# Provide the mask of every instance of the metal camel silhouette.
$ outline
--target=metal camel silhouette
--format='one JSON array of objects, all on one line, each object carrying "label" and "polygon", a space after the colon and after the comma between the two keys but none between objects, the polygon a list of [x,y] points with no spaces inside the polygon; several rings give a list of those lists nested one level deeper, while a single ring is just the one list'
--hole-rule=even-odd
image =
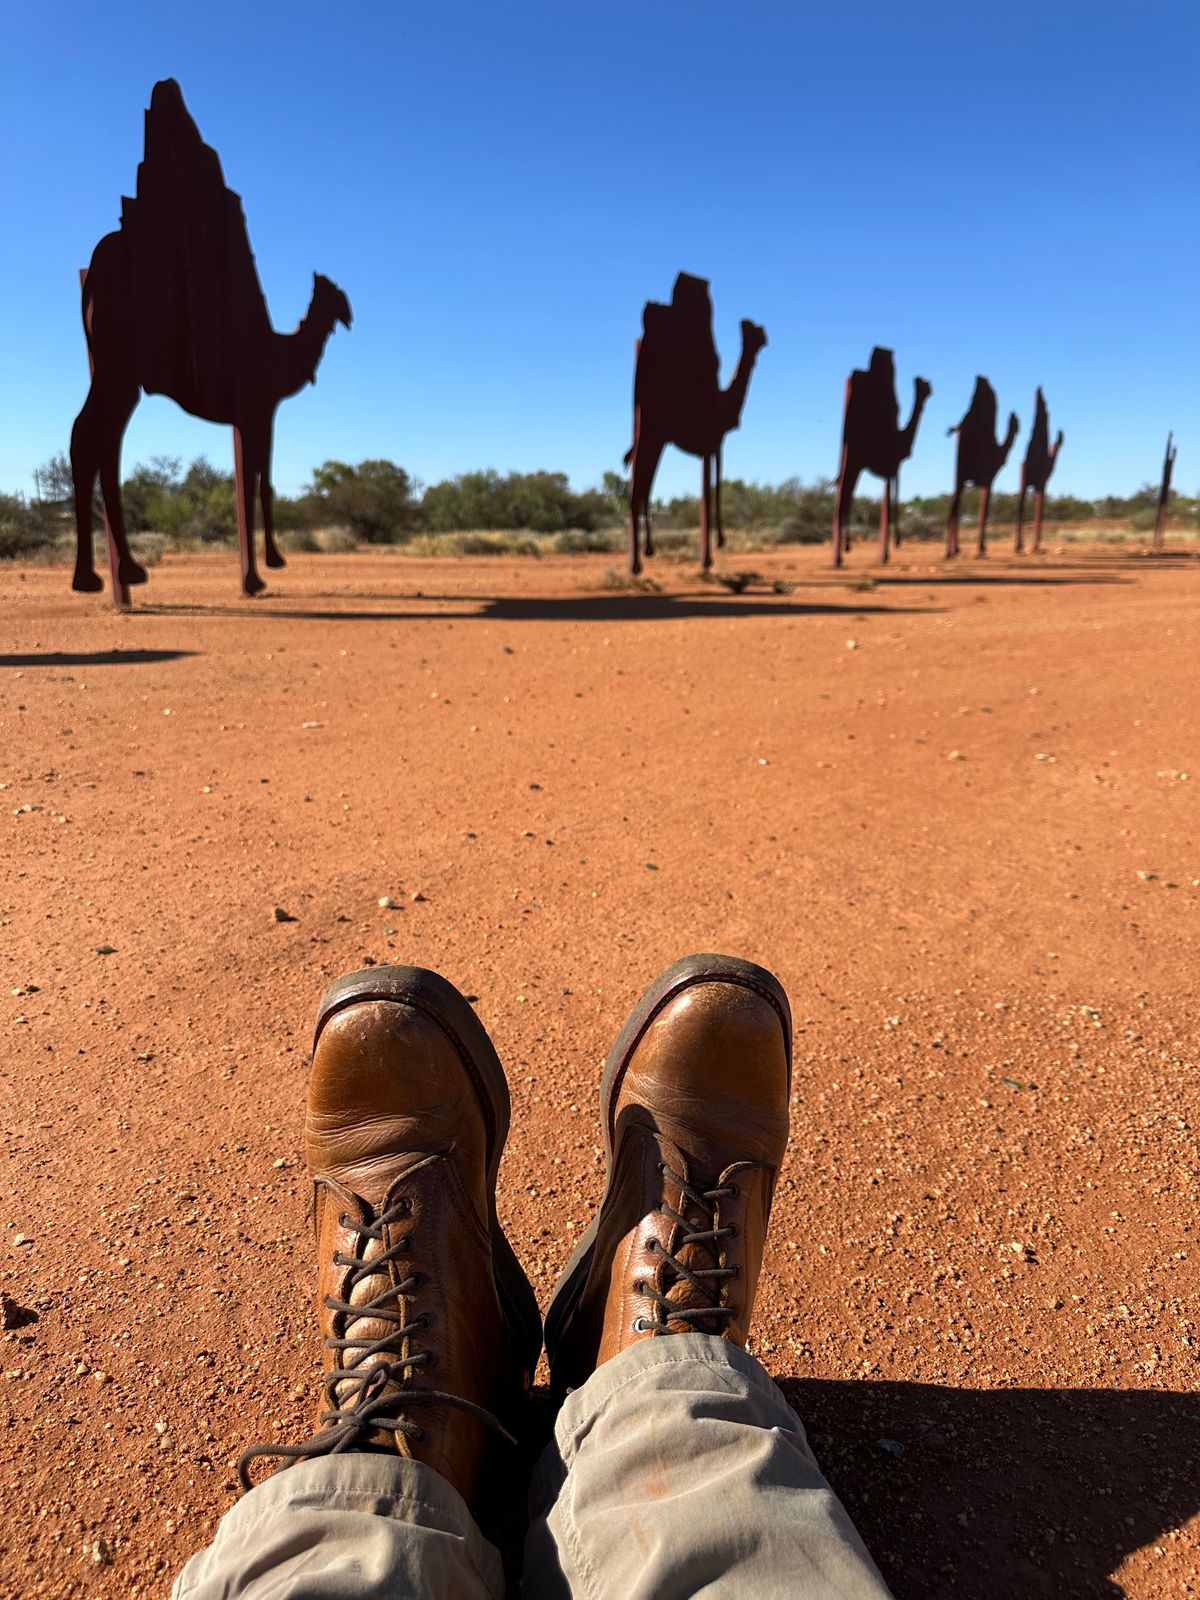
[{"label": "metal camel silhouette", "polygon": [[1169,432],[1163,464],[1152,549],[1161,550],[1164,545],[1165,526],[1171,491],[1171,482],[1177,451],[1173,443],[1173,432]]},{"label": "metal camel silhouette", "polygon": [[738,427],[755,359],[768,342],[763,328],[745,319],[741,322],[741,356],[729,387],[720,389],[718,358],[712,331],[712,305],[707,281],[681,272],[676,280],[670,305],[647,301],[643,314],[643,335],[637,346],[634,388],[633,444],[623,460],[630,466],[629,572],[640,574],[639,529],[644,528],[645,555],[654,555],[649,506],[653,482],[663,450],[668,443],[702,459],[700,510],[701,563],[704,570],[712,566],[710,527],[715,509],[718,548],[724,544],[720,496],[722,445],[725,434]]},{"label": "metal camel silhouette", "polygon": [[225,186],[219,157],[202,139],[174,79],[156,83],[145,119],[145,157],[138,170],[136,199],[124,199],[120,229],[100,239],[82,283],[82,312],[93,372],[89,393],[71,434],[77,532],[74,589],[91,592],[103,587],[93,563],[92,495],[98,473],[106,515],[120,560],[115,581],[123,586],[145,582],[147,574],[129,552],[120,493],[121,438],[142,391],[170,396],[186,411],[212,422],[233,424],[242,587],[251,596],[266,587],[256,567],[253,536],[255,493],[261,498],[266,565],[284,566],[273,528],[271,462],[274,415],[280,401],[313,380],[327,340],[337,323],[350,327],[351,309],[343,291],[325,277],[314,275],[311,305],[295,332],[282,336],[272,328],[251,250],[239,197]]},{"label": "metal camel silhouette", "polygon": [[951,558],[959,555],[959,515],[963,489],[970,483],[980,488],[977,540],[977,555],[986,556],[986,532],[990,493],[995,478],[1006,462],[1019,429],[1019,421],[1016,412],[1010,412],[1006,436],[999,442],[995,437],[997,406],[995,393],[987,379],[981,375],[977,377],[970,407],[959,423],[948,430],[948,436],[957,434],[955,485],[948,520],[946,539],[946,557]]},{"label": "metal camel silhouette", "polygon": [[1049,415],[1040,385],[1035,395],[1035,417],[1021,473],[1014,548],[1018,555],[1024,550],[1023,527],[1027,491],[1031,488],[1035,491],[1034,522],[1032,553],[1040,553],[1045,486],[1055,467],[1065,437],[1060,429],[1052,448],[1049,442]]},{"label": "metal camel silhouette", "polygon": [[914,403],[907,425],[900,429],[893,351],[875,346],[868,369],[854,369],[846,383],[841,455],[833,527],[833,565],[841,567],[844,550],[849,549],[849,517],[857,480],[864,469],[884,479],[880,525],[880,561],[889,561],[890,530],[897,521],[899,466],[911,453],[920,416],[933,388],[923,377],[914,379]]}]

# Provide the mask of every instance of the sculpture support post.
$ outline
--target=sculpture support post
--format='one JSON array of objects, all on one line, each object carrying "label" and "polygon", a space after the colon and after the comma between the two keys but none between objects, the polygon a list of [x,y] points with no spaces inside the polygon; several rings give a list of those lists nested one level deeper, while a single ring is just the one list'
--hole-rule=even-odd
[{"label": "sculpture support post", "polygon": [[700,505],[700,527],[701,567],[704,572],[710,571],[712,564],[710,524],[711,470],[711,457],[705,454],[702,459],[702,479]]},{"label": "sculpture support post", "polygon": [[889,558],[890,507],[893,480],[889,477],[883,480],[883,489],[881,497],[880,526],[880,544],[879,559],[881,564],[888,564]]},{"label": "sculpture support post", "polygon": [[892,480],[891,507],[891,522],[890,535],[893,546],[899,549],[901,542],[899,467]]},{"label": "sculpture support post", "polygon": [[1172,471],[1175,459],[1175,451],[1173,445],[1173,432],[1169,432],[1164,460],[1152,548],[1156,551],[1160,551],[1164,548],[1166,518],[1170,500]]},{"label": "sculpture support post", "polygon": [[1042,525],[1044,496],[1044,489],[1038,489],[1035,493],[1034,516],[1034,526],[1032,546],[1032,552],[1036,554],[1041,552]]},{"label": "sculpture support post", "polygon": [[[130,590],[120,577],[120,556],[108,514],[107,506],[104,506],[103,517],[109,564],[111,594],[114,605],[122,609],[128,609],[131,603]],[[94,375],[94,363],[89,339],[88,352],[89,378]],[[87,269],[79,269],[79,280],[81,292],[87,276]]]},{"label": "sculpture support post", "polygon": [[235,423],[233,431],[235,478],[235,495],[237,514],[237,534],[243,593],[250,593],[249,581],[252,570],[252,522],[253,508],[246,491],[245,453],[241,429]]}]

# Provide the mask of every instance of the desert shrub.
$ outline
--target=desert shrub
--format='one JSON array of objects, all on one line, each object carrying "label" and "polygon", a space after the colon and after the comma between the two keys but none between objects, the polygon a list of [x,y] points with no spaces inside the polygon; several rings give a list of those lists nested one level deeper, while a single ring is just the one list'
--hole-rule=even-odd
[{"label": "desert shrub", "polygon": [[472,531],[482,529],[552,533],[573,529],[585,532],[615,524],[622,514],[610,493],[603,490],[573,491],[564,473],[545,472],[500,474],[491,470],[462,474],[426,488],[422,504],[425,526],[432,532]]},{"label": "desert shrub", "polygon": [[230,545],[236,541],[236,519],[231,521],[227,513],[215,506],[201,505],[191,510],[191,514],[173,530],[169,527],[158,530],[173,541],[204,545]]},{"label": "desert shrub", "polygon": [[22,495],[0,494],[0,559],[12,559],[51,546],[68,532],[65,516],[55,507],[39,501],[27,502]]},{"label": "desert shrub", "polygon": [[550,548],[557,554],[576,554],[598,552],[609,552],[620,548],[625,536],[622,528],[606,528],[587,531],[579,529],[568,529],[554,535],[550,542]]},{"label": "desert shrub", "polygon": [[288,530],[286,538],[286,553],[318,553],[322,548],[315,529],[306,526],[293,530]]},{"label": "desert shrub", "polygon": [[168,547],[168,541],[164,535],[152,532],[140,531],[129,535],[130,549],[135,558],[144,566],[155,566],[160,562]]},{"label": "desert shrub", "polygon": [[340,525],[349,528],[357,540],[376,543],[402,542],[422,525],[422,510],[416,498],[417,484],[403,468],[386,459],[369,459],[354,465],[330,459],[316,469],[305,496],[309,520],[318,526]]},{"label": "desert shrub", "polygon": [[[333,526],[315,530],[313,548],[324,553],[335,554],[345,554],[359,549],[360,542],[350,528],[341,526]],[[288,541],[292,548],[301,548],[293,539]]]}]

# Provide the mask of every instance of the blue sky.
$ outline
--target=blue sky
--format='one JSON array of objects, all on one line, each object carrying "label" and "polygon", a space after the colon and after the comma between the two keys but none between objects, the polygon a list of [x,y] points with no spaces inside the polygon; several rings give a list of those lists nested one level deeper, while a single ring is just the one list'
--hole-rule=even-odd
[{"label": "blue sky", "polygon": [[[356,322],[331,340],[316,386],[282,405],[276,431],[276,489],[296,493],[321,459],[390,456],[426,482],[473,467],[565,469],[580,487],[618,463],[629,442],[633,345],[646,298],[666,298],[680,267],[711,279],[724,373],[735,364],[740,317],[762,321],[768,333],[739,431],[726,442],[728,475],[770,480],[834,473],[844,376],[879,342],[895,348],[904,411],[918,372],[935,388],[902,489],[930,493],[949,487],[954,444],[945,437],[983,371],[1026,430],[1038,382],[1067,441],[1053,487],[1086,495],[1128,491],[1157,473],[1168,426],[1178,434],[1177,487],[1200,485],[1198,120],[1200,8],[1180,1],[971,4],[745,4],[644,0],[343,5],[213,0],[195,7],[47,2],[8,10],[0,75],[0,489],[30,491],[34,466],[65,445],[87,381],[75,275],[134,187],[144,112],[155,79],[173,74],[243,204],[275,326],[294,327],[319,269],[348,291]],[[143,400],[125,439],[124,467],[158,453],[230,461],[230,437],[160,399]],[[699,464],[668,451],[656,492],[694,490]],[[997,487],[1015,487],[1019,445]]]}]

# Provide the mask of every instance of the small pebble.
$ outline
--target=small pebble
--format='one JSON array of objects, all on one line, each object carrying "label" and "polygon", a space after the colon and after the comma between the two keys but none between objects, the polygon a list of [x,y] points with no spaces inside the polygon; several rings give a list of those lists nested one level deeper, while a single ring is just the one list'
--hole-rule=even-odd
[{"label": "small pebble", "polygon": [[106,956],[117,953],[116,948],[109,944],[102,944],[96,947],[95,953],[102,956]]},{"label": "small pebble", "polygon": [[380,908],[387,909],[398,909],[398,902],[390,896],[385,895],[379,897],[377,903]]},{"label": "small pebble", "polygon": [[277,923],[290,923],[299,920],[280,906],[274,906],[272,913],[272,918]]}]

